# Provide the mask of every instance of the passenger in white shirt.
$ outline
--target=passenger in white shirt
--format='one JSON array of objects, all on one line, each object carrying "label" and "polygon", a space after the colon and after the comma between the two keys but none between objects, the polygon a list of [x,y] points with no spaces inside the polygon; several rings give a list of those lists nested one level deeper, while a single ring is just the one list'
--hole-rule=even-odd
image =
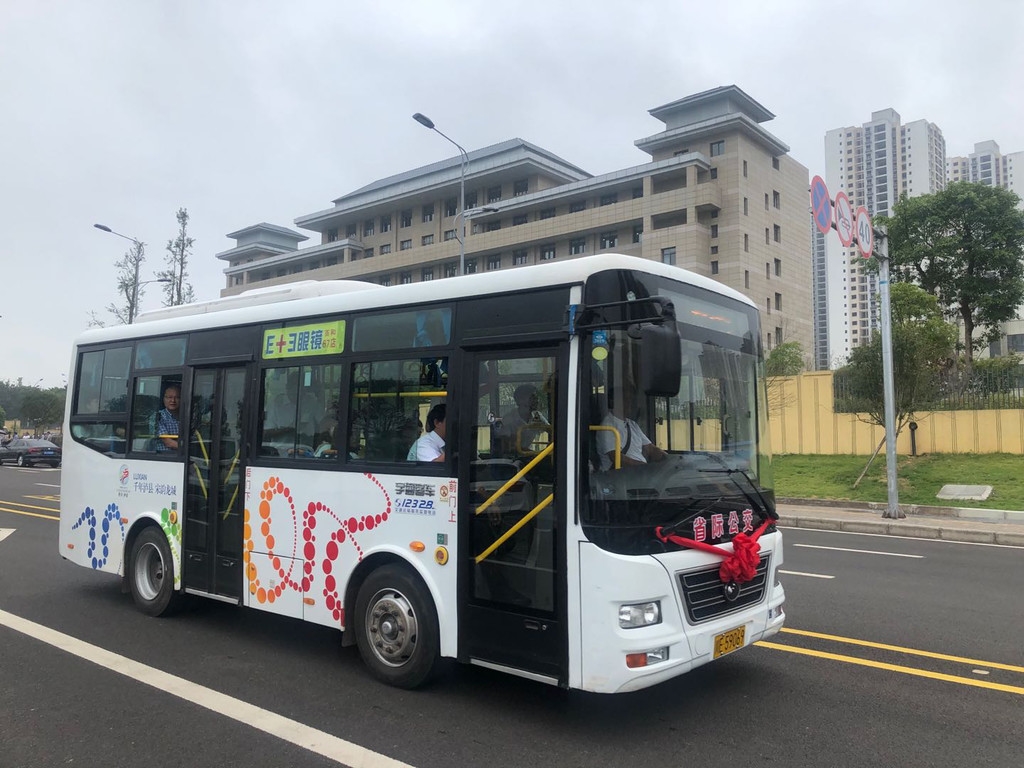
[{"label": "passenger in white shirt", "polygon": [[407,455],[407,460],[425,462],[443,462],[445,458],[446,416],[446,406],[443,402],[431,408],[427,415],[426,432],[414,442]]}]

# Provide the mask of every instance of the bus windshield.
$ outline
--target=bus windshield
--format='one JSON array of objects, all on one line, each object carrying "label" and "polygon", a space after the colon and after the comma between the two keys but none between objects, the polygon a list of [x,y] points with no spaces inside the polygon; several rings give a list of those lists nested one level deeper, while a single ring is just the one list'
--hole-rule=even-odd
[{"label": "bus windshield", "polygon": [[646,275],[646,286],[626,286],[624,299],[643,293],[669,299],[674,305],[683,361],[677,394],[669,397],[640,391],[640,369],[645,364],[642,338],[630,326],[601,328],[591,333],[589,348],[589,382],[585,384],[589,414],[589,455],[584,463],[586,498],[580,509],[585,532],[597,545],[621,554],[648,554],[676,547],[657,538],[656,529],[706,543],[726,542],[741,531],[749,533],[775,514],[766,420],[767,408],[756,310],[740,302],[661,278],[654,286]]}]

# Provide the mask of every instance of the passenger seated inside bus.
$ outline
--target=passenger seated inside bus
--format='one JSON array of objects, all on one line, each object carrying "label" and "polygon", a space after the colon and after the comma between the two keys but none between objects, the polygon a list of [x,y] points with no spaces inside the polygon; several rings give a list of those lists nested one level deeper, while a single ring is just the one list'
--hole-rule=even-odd
[{"label": "passenger seated inside bus", "polygon": [[443,462],[445,458],[446,416],[446,406],[444,402],[432,407],[427,415],[426,432],[414,442],[407,455],[407,461],[432,462]]},{"label": "passenger seated inside bus", "polygon": [[526,454],[535,453],[549,441],[548,420],[539,409],[540,404],[537,387],[527,383],[516,387],[513,394],[514,406],[492,424],[493,455],[510,458]]}]

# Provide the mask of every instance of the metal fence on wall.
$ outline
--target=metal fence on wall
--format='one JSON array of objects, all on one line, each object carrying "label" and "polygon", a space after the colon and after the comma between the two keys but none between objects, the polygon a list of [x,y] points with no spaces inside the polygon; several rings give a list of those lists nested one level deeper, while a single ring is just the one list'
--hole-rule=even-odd
[{"label": "metal fence on wall", "polygon": [[[991,370],[974,370],[970,375],[961,371],[944,372],[933,380],[919,404],[919,410],[926,411],[1017,409],[1024,408],[1024,371]],[[861,399],[854,394],[849,375],[841,370],[834,373],[833,380],[834,409],[836,413],[858,413],[868,410]],[[897,388],[901,385],[895,382]]]}]

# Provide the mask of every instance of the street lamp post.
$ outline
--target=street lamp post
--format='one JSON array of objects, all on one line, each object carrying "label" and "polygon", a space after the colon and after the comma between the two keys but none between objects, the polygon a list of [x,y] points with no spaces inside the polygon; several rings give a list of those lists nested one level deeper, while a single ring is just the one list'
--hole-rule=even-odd
[{"label": "street lamp post", "polygon": [[132,324],[138,313],[139,289],[140,285],[148,284],[156,282],[165,283],[172,282],[170,278],[162,278],[140,282],[139,277],[140,266],[144,249],[144,243],[135,238],[115,231],[103,224],[94,224],[95,228],[108,233],[116,235],[133,243],[137,250],[134,260],[134,272],[132,288],[132,294],[130,300],[128,318],[128,324]]},{"label": "street lamp post", "polygon": [[458,239],[460,248],[459,253],[459,275],[465,274],[465,241],[466,227],[465,204],[465,179],[468,161],[468,155],[462,146],[436,128],[434,122],[428,117],[420,113],[415,113],[412,118],[425,127],[437,133],[455,146],[459,150],[461,157],[459,212],[462,216],[461,227],[461,235]]}]

